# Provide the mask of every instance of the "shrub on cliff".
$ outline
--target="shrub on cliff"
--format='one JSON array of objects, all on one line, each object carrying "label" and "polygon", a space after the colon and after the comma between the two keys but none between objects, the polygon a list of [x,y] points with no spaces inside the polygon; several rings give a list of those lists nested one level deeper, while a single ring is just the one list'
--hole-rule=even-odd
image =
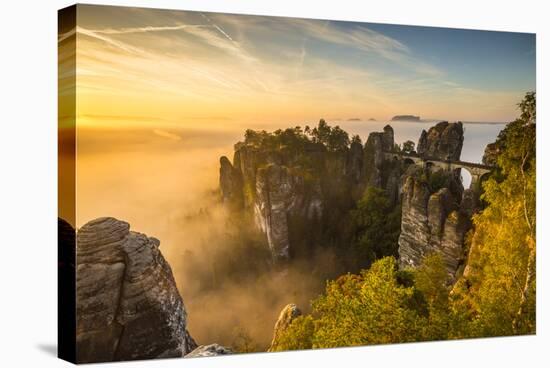
[{"label": "shrub on cliff", "polygon": [[312,339],[314,331],[313,318],[309,315],[305,316],[300,316],[293,320],[288,328],[283,331],[277,341],[277,345],[272,351],[303,350],[312,348]]},{"label": "shrub on cliff", "polygon": [[332,127],[327,124],[324,119],[321,119],[317,127],[311,130],[311,136],[314,142],[319,142],[325,145],[326,148],[330,151],[336,152],[338,151],[345,150],[349,146],[350,142],[348,133],[343,130],[338,126]]},{"label": "shrub on cliff", "polygon": [[435,273],[441,275],[436,261],[430,263],[420,271],[418,277],[426,293],[426,297],[414,286],[415,275],[408,272],[398,271],[395,257],[386,257],[373,263],[372,267],[357,274],[347,274],[327,283],[325,293],[312,303],[312,314],[295,319],[278,341],[279,350],[287,350],[313,348],[323,348],[404,342],[425,340],[434,338],[431,334],[440,331],[441,324],[430,328],[431,319],[430,314],[438,308],[443,301],[438,297],[445,292],[445,283],[438,278],[434,279],[424,277]]},{"label": "shrub on cliff", "polygon": [[356,210],[352,211],[352,219],[355,230],[355,236],[352,247],[355,253],[355,257],[357,261],[358,269],[362,268],[366,268],[377,259],[387,256],[397,256],[398,240],[400,229],[400,208],[392,205],[385,190],[374,187],[369,187],[365,192],[362,198],[358,201]]}]

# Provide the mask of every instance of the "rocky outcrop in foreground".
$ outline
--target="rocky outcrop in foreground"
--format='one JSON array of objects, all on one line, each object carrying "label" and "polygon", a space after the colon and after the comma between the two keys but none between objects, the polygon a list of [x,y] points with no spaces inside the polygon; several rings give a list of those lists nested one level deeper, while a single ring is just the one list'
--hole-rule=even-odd
[{"label": "rocky outcrop in foreground", "polygon": [[233,351],[226,347],[216,344],[210,344],[212,345],[200,346],[185,356],[185,358],[206,357],[233,354]]},{"label": "rocky outcrop in foreground", "polygon": [[186,330],[186,313],[182,299],[177,289],[170,267],[159,250],[160,242],[156,239],[130,230],[129,223],[106,217],[87,222],[77,233],[77,363],[84,363],[156,358],[181,357],[196,348],[196,344]]},{"label": "rocky outcrop in foreground", "polygon": [[287,304],[282,310],[275,325],[273,339],[268,351],[269,352],[277,351],[278,341],[283,332],[287,329],[294,319],[302,315],[301,310],[294,304]]}]

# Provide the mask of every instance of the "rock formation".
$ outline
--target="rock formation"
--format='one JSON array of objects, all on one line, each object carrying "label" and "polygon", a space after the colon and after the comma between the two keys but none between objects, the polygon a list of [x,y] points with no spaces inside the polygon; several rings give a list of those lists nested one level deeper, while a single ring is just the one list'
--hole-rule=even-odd
[{"label": "rock formation", "polygon": [[318,181],[311,184],[308,199],[304,194],[306,190],[303,176],[293,174],[288,167],[276,163],[272,163],[260,168],[256,171],[256,198],[254,210],[256,223],[267,236],[267,240],[273,259],[277,261],[288,259],[290,254],[290,249],[288,217],[293,215],[308,218],[321,215],[322,210],[322,201],[320,197],[320,185]]},{"label": "rock formation", "polygon": [[[402,212],[401,233],[399,239],[399,261],[401,267],[414,267],[419,266],[427,255],[434,253],[441,253],[450,281],[454,280],[457,271],[463,259],[463,247],[465,235],[471,226],[470,219],[477,206],[477,198],[471,190],[463,190],[459,177],[459,172],[433,171],[429,167],[421,171],[414,170],[404,175],[402,191]],[[421,156],[443,160],[459,160],[463,142],[463,128],[461,123],[454,123],[442,122],[422,133],[418,145],[418,152]],[[437,175],[443,186],[433,191],[430,187],[429,182],[432,175]]]},{"label": "rock formation", "polygon": [[302,315],[301,310],[294,304],[288,304],[281,311],[277,321],[274,328],[274,332],[272,342],[268,350],[270,352],[277,351],[278,341],[281,335],[289,326],[295,318]]},{"label": "rock formation", "polygon": [[239,170],[235,169],[226,156],[220,158],[220,187],[224,189],[222,193],[222,198],[223,202],[234,208],[238,209],[242,208],[243,204],[242,181],[242,176]]},{"label": "rock formation", "polygon": [[346,168],[346,175],[351,183],[355,186],[360,185],[362,178],[362,172],[364,156],[363,147],[360,142],[351,142],[350,148],[345,168]]},{"label": "rock formation", "polygon": [[326,215],[324,211],[328,203],[351,207],[362,195],[367,186],[374,186],[388,189],[395,203],[397,201],[398,193],[399,172],[384,171],[384,151],[394,150],[394,131],[388,124],[382,132],[371,133],[364,148],[359,141],[355,141],[348,147],[330,151],[327,146],[312,140],[302,142],[298,150],[278,142],[276,147],[252,140],[236,143],[232,165],[227,157],[220,158],[220,187],[222,200],[226,207],[233,211],[240,208],[246,213],[253,217],[256,228],[263,232],[275,263],[289,259],[294,251],[292,239],[302,236],[294,236],[291,223],[294,218],[304,223],[302,227],[310,227]]},{"label": "rock formation", "polygon": [[496,142],[487,145],[485,149],[484,154],[482,161],[483,164],[493,166],[497,165],[497,161],[498,157],[502,152],[502,148],[501,145]]},{"label": "rock formation", "polygon": [[383,132],[376,132],[370,133],[365,146],[364,166],[363,170],[366,175],[366,182],[368,186],[378,187],[382,188],[384,179],[383,174],[383,167],[385,159],[383,153],[394,150],[394,132],[392,126],[386,125]]},{"label": "rock formation", "polygon": [[419,116],[411,115],[396,115],[390,120],[395,121],[407,121],[418,122],[420,121],[420,117]]},{"label": "rock formation", "polygon": [[129,224],[112,218],[99,218],[84,225],[77,233],[77,323],[76,334],[78,363],[98,362],[155,358],[181,357],[197,346],[186,330],[186,313],[183,302],[177,289],[170,267],[159,250],[160,243],[157,239],[129,230]]},{"label": "rock formation", "polygon": [[201,345],[185,356],[185,358],[206,357],[233,354],[233,351],[223,346],[216,344],[212,344],[210,345]]},{"label": "rock formation", "polygon": [[451,123],[443,121],[430,128],[427,132],[423,129],[417,147],[417,153],[421,156],[443,160],[452,160],[456,161],[460,160],[460,157],[464,139],[464,130],[461,122],[455,123]]},{"label": "rock formation", "polygon": [[427,183],[408,175],[402,191],[402,212],[401,233],[399,239],[399,259],[401,267],[418,267],[427,255],[434,253],[438,253],[442,255],[445,267],[452,281],[461,261],[462,263],[464,238],[470,227],[469,218],[464,209],[459,207],[448,188],[443,188],[435,193],[431,194]]},{"label": "rock formation", "polygon": [[[463,188],[460,177],[460,169],[449,171],[435,167],[408,164],[397,155],[389,161],[387,153],[396,151],[393,128],[387,124],[381,132],[371,132],[364,146],[356,139],[349,146],[336,149],[315,140],[303,139],[298,147],[292,147],[297,137],[285,140],[275,135],[270,135],[264,132],[246,132],[252,139],[236,144],[233,165],[225,156],[220,159],[220,186],[224,203],[228,203],[228,208],[237,208],[232,203],[242,203],[241,209],[254,218],[256,227],[263,232],[275,263],[289,259],[296,251],[296,238],[301,243],[308,243],[308,238],[323,230],[324,218],[338,216],[327,212],[339,208],[342,216],[353,207],[368,187],[384,188],[393,206],[402,203],[402,221],[399,242],[400,266],[418,266],[427,254],[437,251],[443,255],[449,275],[453,276],[461,263],[463,240],[470,225],[468,220],[477,208],[477,194]],[[464,131],[462,123],[441,122],[427,130],[422,131],[417,147],[419,158],[459,162],[464,139]],[[309,230],[296,235],[296,228]],[[298,218],[299,226],[293,226]]]}]

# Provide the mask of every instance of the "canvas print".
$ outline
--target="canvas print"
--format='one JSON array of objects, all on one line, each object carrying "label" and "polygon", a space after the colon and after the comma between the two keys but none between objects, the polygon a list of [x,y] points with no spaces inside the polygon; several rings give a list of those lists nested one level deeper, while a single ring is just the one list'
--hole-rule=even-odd
[{"label": "canvas print", "polygon": [[536,46],[534,34],[125,7],[77,5],[59,11],[59,250],[59,357],[78,363],[206,356],[536,334]]}]

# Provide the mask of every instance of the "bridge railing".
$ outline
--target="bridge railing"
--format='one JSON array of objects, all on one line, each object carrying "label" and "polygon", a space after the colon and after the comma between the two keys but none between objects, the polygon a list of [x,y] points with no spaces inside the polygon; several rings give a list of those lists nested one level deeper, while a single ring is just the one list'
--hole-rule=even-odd
[{"label": "bridge railing", "polygon": [[482,169],[491,170],[495,169],[495,166],[486,165],[478,163],[468,162],[464,161],[448,160],[442,160],[439,158],[434,158],[426,156],[422,156],[416,153],[408,153],[400,152],[384,151],[385,154],[392,155],[397,155],[402,157],[419,158],[425,161],[437,162],[444,163],[448,163],[468,167],[473,167]]}]

